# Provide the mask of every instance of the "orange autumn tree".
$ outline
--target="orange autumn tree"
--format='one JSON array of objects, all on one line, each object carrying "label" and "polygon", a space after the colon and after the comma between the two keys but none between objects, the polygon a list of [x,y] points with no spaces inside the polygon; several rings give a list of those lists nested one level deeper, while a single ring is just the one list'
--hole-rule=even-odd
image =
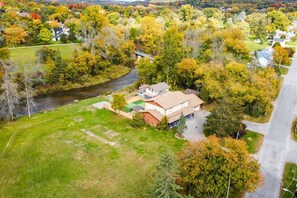
[{"label": "orange autumn tree", "polygon": [[289,61],[289,55],[288,51],[284,48],[280,46],[277,46],[274,48],[273,55],[274,62],[278,64],[279,67],[281,64],[285,64],[289,63],[290,59]]},{"label": "orange autumn tree", "polygon": [[24,42],[25,42],[25,37],[27,36],[27,32],[22,28],[15,25],[12,26],[7,28],[5,28],[6,43],[14,47],[15,45],[20,44]]},{"label": "orange autumn tree", "polygon": [[250,156],[244,141],[228,138],[220,139],[214,136],[210,136],[208,139],[190,144],[182,151],[178,155],[178,160],[181,172],[181,178],[185,185],[187,191],[191,196],[198,197],[225,197],[227,193],[229,181],[230,181],[230,186],[229,195],[236,190],[252,192],[256,190],[263,183],[263,177],[260,171],[260,165],[254,158]]}]

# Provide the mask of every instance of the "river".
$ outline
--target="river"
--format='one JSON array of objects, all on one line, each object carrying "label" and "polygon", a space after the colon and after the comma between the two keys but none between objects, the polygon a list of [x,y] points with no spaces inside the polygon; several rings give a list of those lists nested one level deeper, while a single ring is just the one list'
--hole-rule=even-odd
[{"label": "river", "polygon": [[[34,101],[35,101],[36,105],[34,108],[34,112],[32,113],[37,113],[43,111],[49,110],[74,102],[74,100],[81,100],[90,98],[95,97],[101,94],[105,93],[109,91],[116,91],[134,83],[138,78],[137,70],[136,69],[132,69],[128,74],[122,77],[108,82],[93,86],[74,89],[69,90],[65,91],[61,91],[50,94],[43,96],[36,97]],[[25,111],[19,113],[19,116],[27,115]]]}]

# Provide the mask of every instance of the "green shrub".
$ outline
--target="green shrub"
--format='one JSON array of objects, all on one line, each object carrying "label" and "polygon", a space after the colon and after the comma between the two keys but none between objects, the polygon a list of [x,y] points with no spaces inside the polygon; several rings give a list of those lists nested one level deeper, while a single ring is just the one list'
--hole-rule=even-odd
[{"label": "green shrub", "polygon": [[60,42],[63,43],[67,43],[67,41],[68,39],[66,34],[61,34]]},{"label": "green shrub", "polygon": [[145,124],[143,116],[143,114],[138,112],[133,116],[133,120],[131,124],[132,127],[137,128],[143,127]]}]

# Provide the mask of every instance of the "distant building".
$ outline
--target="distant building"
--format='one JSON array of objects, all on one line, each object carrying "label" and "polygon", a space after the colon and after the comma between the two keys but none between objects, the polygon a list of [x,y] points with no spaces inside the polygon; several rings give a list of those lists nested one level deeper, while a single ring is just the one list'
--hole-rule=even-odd
[{"label": "distant building", "polygon": [[198,96],[199,92],[198,94],[198,91],[190,89],[186,89],[184,93],[184,94],[188,95],[193,94],[197,96]]},{"label": "distant building", "polygon": [[179,91],[170,92],[170,91],[152,98],[145,101],[145,106],[144,110],[140,111],[143,114],[145,122],[152,126],[156,127],[165,115],[168,119],[169,123],[169,127],[172,128],[178,125],[181,114],[183,114],[187,120],[188,119],[194,116],[194,112],[199,110],[202,103],[204,103],[200,98],[193,94],[186,95]]},{"label": "distant building", "polygon": [[21,17],[26,17],[26,18],[30,17],[30,14],[26,12],[24,12],[20,11],[22,12],[17,12],[17,15]]},{"label": "distant building", "polygon": [[169,91],[169,86],[164,82],[159,83],[154,85],[147,85],[145,84],[140,87],[138,91],[138,95],[143,98],[148,99],[152,98],[165,93]]},{"label": "distant building", "polygon": [[281,43],[279,44],[283,47],[285,47],[286,41],[285,39],[280,38],[276,38],[274,37],[271,44],[273,47],[275,43]]},{"label": "distant building", "polygon": [[260,51],[256,51],[256,65],[260,67],[266,68],[267,67],[273,63],[273,50],[272,48],[268,48]]},{"label": "distant building", "polygon": [[69,31],[71,30],[62,23],[59,23],[59,27],[53,28],[52,31],[52,40],[55,41],[60,41],[62,33],[63,34],[64,34],[68,36],[69,36]]}]

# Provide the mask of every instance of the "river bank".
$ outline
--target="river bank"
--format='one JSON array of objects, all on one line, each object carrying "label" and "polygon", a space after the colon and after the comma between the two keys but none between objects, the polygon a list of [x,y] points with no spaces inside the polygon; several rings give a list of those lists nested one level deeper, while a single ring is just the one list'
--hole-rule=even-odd
[{"label": "river bank", "polygon": [[[72,103],[76,100],[81,100],[96,97],[107,92],[117,91],[122,89],[127,86],[132,85],[138,78],[137,69],[131,69],[129,73],[121,77],[104,83],[98,84],[91,86],[59,91],[49,94],[35,97],[35,106],[32,113],[37,113],[43,111],[54,109],[58,107]],[[27,114],[26,109],[24,108],[18,112],[18,116],[23,116]]]},{"label": "river bank", "polygon": [[93,86],[108,82],[122,77],[128,74],[131,70],[130,68],[122,66],[120,66],[114,65],[116,66],[111,66],[108,70],[101,74],[90,78],[85,82],[62,84],[58,83],[54,85],[45,86],[47,85],[37,87],[35,93],[36,96],[41,96],[56,93],[54,92],[67,91],[73,89],[75,89]]}]

